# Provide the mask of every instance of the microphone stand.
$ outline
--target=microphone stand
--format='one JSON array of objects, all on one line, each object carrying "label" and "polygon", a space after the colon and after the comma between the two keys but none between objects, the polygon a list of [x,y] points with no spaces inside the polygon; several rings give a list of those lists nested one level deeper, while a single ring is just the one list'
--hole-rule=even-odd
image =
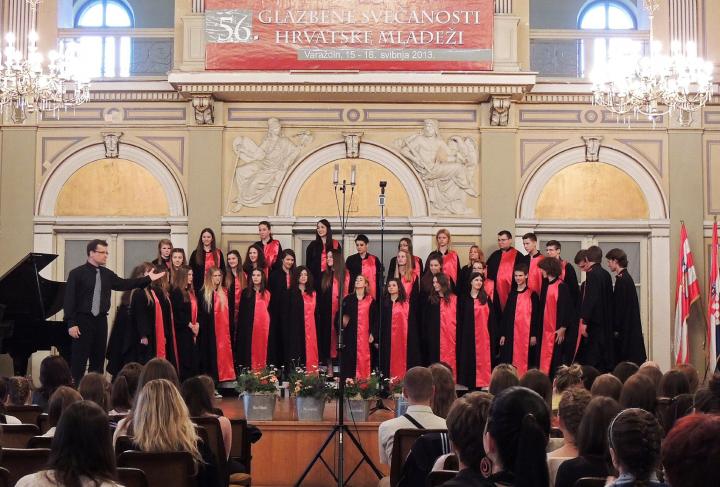
[{"label": "microphone stand", "polygon": [[[367,463],[379,480],[384,476],[372,461],[360,442],[352,432],[344,420],[345,407],[345,378],[342,373],[344,345],[343,338],[342,305],[345,277],[341,276],[338,286],[337,347],[337,362],[339,373],[338,396],[338,410],[337,421],[321,446],[307,466],[294,486],[299,487],[317,462],[321,462],[334,479],[338,487],[344,487],[359,469],[363,462]],[[351,179],[349,184],[344,179],[340,185],[338,178],[339,167],[336,163],[333,175],[333,182],[341,227],[341,240],[344,245],[347,221],[356,183],[356,168],[352,165]],[[345,434],[349,437],[361,456],[357,464],[346,478],[344,471],[345,464],[344,439]],[[338,456],[337,471],[333,470],[322,455],[337,434],[338,441]],[[346,192],[349,185],[351,191],[349,203],[346,207]],[[342,209],[338,199],[338,188],[342,193]]]}]

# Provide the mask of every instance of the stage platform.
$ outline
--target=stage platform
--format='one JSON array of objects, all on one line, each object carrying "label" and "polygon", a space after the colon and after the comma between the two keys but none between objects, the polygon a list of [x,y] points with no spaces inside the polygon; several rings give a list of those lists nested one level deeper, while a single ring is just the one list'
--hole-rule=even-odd
[{"label": "stage platform", "polygon": [[[297,422],[293,398],[278,398],[274,421],[264,421],[252,423],[261,429],[263,436],[252,448],[252,487],[274,487],[294,485],[335,424],[337,411],[336,401],[326,404],[323,422]],[[379,464],[378,441],[378,427],[379,423],[394,416],[393,412],[381,410],[370,415],[370,421],[361,423],[346,423],[355,434],[374,463],[385,475],[389,475],[389,466]],[[329,487],[337,484],[325,467],[318,461],[302,484],[303,487]],[[353,476],[347,485],[354,487],[377,487],[378,480],[372,469],[364,463]],[[228,418],[244,418],[243,404],[241,400],[236,398],[223,398],[217,403]],[[360,456],[349,438],[344,439],[346,477],[357,466]],[[337,463],[338,444],[337,439],[325,449],[323,457],[328,464],[334,467]],[[387,406],[392,407],[392,401],[388,401]]]}]

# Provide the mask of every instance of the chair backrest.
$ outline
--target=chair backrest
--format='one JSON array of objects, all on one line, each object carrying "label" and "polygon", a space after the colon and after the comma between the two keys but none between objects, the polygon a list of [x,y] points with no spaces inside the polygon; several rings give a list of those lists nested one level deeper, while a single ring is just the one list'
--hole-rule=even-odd
[{"label": "chair backrest", "polygon": [[125,418],[128,414],[111,414],[110,416],[109,414],[109,419],[110,423],[115,424],[117,424],[120,420]]},{"label": "chair backrest", "polygon": [[242,464],[245,468],[246,473],[251,473],[251,444],[248,429],[247,421],[244,419],[231,419],[232,435],[232,441],[231,445],[230,458]]},{"label": "chair backrest", "polygon": [[119,467],[117,470],[118,482],[125,487],[148,487],[148,481],[144,471],[137,468],[123,467]]},{"label": "chair backrest", "polygon": [[551,427],[549,435],[550,438],[562,438],[564,437],[563,433],[561,429],[556,427]]},{"label": "chair backrest", "polygon": [[400,480],[404,463],[415,441],[421,436],[428,433],[441,432],[448,432],[444,429],[426,429],[408,428],[397,430],[394,435],[390,473],[390,483],[391,487],[396,487]]},{"label": "chair backrest", "polygon": [[5,408],[7,414],[16,417],[24,424],[37,424],[37,419],[43,411],[41,407],[37,405],[9,405]]},{"label": "chair backrest", "polygon": [[45,448],[50,449],[52,443],[53,437],[47,436],[34,436],[29,439],[27,444],[27,448]]},{"label": "chair backrest", "polygon": [[149,486],[195,487],[195,465],[192,456],[189,452],[155,452],[125,451],[120,455],[118,463],[120,467],[128,467],[140,469],[144,472]]},{"label": "chair backrest", "polygon": [[574,487],[604,487],[606,484],[606,478],[600,477],[584,477],[579,479],[575,482]]},{"label": "chair backrest", "polygon": [[0,466],[8,470],[9,472],[10,485],[14,485],[23,476],[43,470],[48,461],[50,453],[50,449],[3,448],[0,460]]},{"label": "chair backrest", "polygon": [[0,444],[4,450],[4,448],[24,448],[27,446],[29,439],[40,434],[39,428],[34,424],[15,424],[13,425],[2,425],[2,434],[0,438]]},{"label": "chair backrest", "polygon": [[198,426],[204,427],[208,435],[208,445],[215,457],[219,467],[224,472],[227,461],[227,457],[220,424],[218,418],[214,417],[192,417],[191,420]]},{"label": "chair backrest", "polygon": [[133,444],[133,440],[131,436],[123,435],[119,435],[115,443],[115,454],[118,459],[123,452],[135,449],[135,445]]},{"label": "chair backrest", "polygon": [[0,487],[12,487],[10,483],[10,472],[5,468],[0,467]]},{"label": "chair backrest", "polygon": [[38,416],[37,420],[37,424],[41,432],[41,434],[45,434],[50,428],[49,419],[49,417],[47,413],[43,413]]},{"label": "chair backrest", "polygon": [[457,475],[458,471],[446,470],[439,470],[437,471],[432,471],[428,474],[427,479],[426,485],[429,487],[434,487],[439,486],[448,481],[452,479]]}]

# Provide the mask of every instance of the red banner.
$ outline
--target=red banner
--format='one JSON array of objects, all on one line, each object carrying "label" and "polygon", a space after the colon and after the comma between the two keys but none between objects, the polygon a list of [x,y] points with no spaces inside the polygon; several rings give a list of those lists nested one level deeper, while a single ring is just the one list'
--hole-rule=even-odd
[{"label": "red banner", "polygon": [[206,0],[205,24],[206,48],[206,70],[325,70],[408,71],[475,71],[492,69],[494,1],[487,0],[362,0]]}]

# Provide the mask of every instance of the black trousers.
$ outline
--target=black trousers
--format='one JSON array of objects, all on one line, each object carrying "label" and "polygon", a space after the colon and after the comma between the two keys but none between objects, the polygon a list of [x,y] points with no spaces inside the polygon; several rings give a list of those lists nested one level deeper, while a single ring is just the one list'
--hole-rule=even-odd
[{"label": "black trousers", "polygon": [[104,363],[105,359],[108,327],[107,322],[107,316],[103,314],[96,317],[91,314],[78,314],[76,322],[80,330],[80,337],[72,340],[71,371],[76,386],[76,388],[85,373],[85,368],[89,358],[89,371],[92,372],[104,373]]}]

